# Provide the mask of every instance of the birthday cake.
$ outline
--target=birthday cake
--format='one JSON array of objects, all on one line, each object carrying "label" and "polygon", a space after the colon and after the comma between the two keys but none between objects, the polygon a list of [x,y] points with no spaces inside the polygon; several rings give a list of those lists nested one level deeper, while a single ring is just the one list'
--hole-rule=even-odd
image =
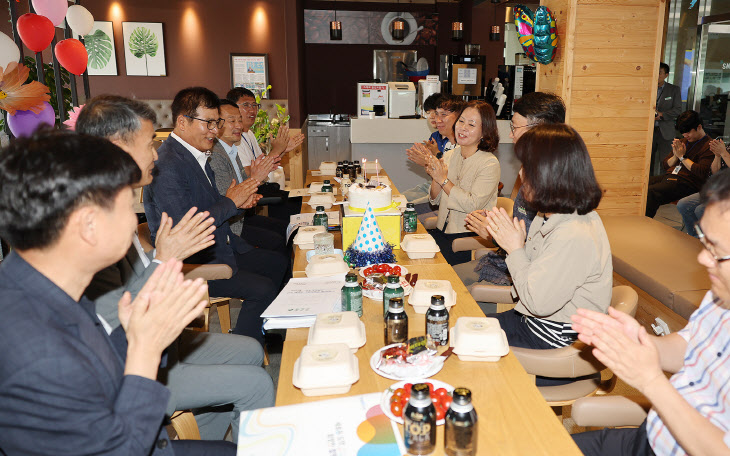
[{"label": "birthday cake", "polygon": [[392,188],[388,185],[382,184],[376,185],[359,183],[350,186],[348,192],[348,203],[351,208],[360,209],[365,209],[369,203],[372,208],[375,209],[391,206],[392,202]]}]

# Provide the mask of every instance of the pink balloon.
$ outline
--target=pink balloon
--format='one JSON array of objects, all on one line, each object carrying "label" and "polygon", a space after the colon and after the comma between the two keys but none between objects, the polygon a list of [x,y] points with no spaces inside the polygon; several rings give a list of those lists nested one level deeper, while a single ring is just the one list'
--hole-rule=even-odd
[{"label": "pink balloon", "polygon": [[18,110],[14,115],[8,116],[8,125],[14,136],[18,137],[31,136],[36,129],[42,124],[46,124],[52,126],[55,124],[55,113],[52,107],[48,102],[44,102],[45,107],[38,115],[29,110],[25,111]]},{"label": "pink balloon", "polygon": [[54,26],[57,26],[61,24],[65,18],[68,7],[68,0],[32,0],[32,4],[35,9],[37,14],[42,15],[50,19]]}]

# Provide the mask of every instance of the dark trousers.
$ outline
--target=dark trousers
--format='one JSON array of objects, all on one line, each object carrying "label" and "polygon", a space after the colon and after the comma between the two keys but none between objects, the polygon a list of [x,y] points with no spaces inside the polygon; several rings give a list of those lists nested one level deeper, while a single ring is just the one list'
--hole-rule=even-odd
[{"label": "dark trousers", "polygon": [[529,329],[528,325],[524,320],[523,315],[513,309],[504,312],[486,315],[488,317],[496,318],[499,322],[507,337],[510,346],[534,349],[553,349],[553,347],[538,337]]},{"label": "dark trousers", "polygon": [[654,453],[649,444],[646,431],[646,420],[639,428],[625,429],[606,429],[575,434],[572,435],[575,442],[585,456],[619,456],[623,455],[632,456],[654,456]]},{"label": "dark trousers", "polygon": [[652,150],[650,166],[650,175],[653,176],[662,175],[664,171],[662,168],[662,160],[672,152],[671,143],[672,145],[673,138],[668,139],[664,139],[659,127],[654,127],[654,130],[652,144]]},{"label": "dark trousers", "polygon": [[286,243],[286,230],[288,225],[277,219],[265,216],[255,215],[245,217],[241,237],[253,246],[270,250],[278,251],[284,254],[287,254]]},{"label": "dark trousers", "polygon": [[661,205],[667,204],[700,191],[695,187],[678,180],[676,176],[669,174],[665,174],[660,176],[654,176],[649,179],[649,184],[647,196],[646,212],[646,216],[652,218],[655,216],[658,209]]},{"label": "dark trousers", "polygon": [[207,441],[185,440],[171,440],[170,442],[176,455],[189,456],[235,456],[237,451],[237,447],[234,443],[225,441]]},{"label": "dark trousers", "polygon": [[427,232],[432,235],[446,261],[451,265],[461,264],[471,260],[471,251],[453,252],[452,245],[453,240],[458,238],[475,236],[474,232],[447,234],[439,229],[432,229]]},{"label": "dark trousers", "polygon": [[278,294],[290,262],[289,257],[279,252],[259,248],[255,248],[248,252],[236,255],[237,264],[239,269],[230,279],[208,281],[210,296],[238,298],[243,300],[242,308],[235,326],[233,333],[251,337],[259,341],[263,346],[262,320],[260,316]]}]

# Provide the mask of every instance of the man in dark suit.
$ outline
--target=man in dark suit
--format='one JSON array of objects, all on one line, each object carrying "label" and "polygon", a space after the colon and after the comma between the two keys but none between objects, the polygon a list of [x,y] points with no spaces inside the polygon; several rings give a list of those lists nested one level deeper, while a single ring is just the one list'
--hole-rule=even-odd
[{"label": "man in dark suit", "polygon": [[156,233],[164,211],[175,220],[180,219],[192,207],[209,212],[215,221],[215,244],[189,257],[186,262],[202,264],[217,263],[229,264],[233,271],[232,279],[209,281],[209,288],[211,296],[223,296],[244,299],[243,307],[233,332],[255,338],[263,344],[262,323],[260,316],[276,296],[282,284],[290,259],[280,252],[255,248],[231,231],[228,220],[246,208],[253,207],[260,198],[255,192],[257,182],[250,180],[237,185],[232,181],[225,196],[219,194],[214,185],[215,177],[208,161],[209,152],[224,121],[220,117],[220,101],[214,93],[202,87],[195,87],[181,90],[175,97],[172,104],[172,114],[174,121],[174,131],[158,150],[159,159],[156,163],[158,174],[150,185],[144,188],[144,205],[151,233]]},{"label": "man in dark suit", "polygon": [[665,81],[669,72],[669,66],[662,62],[659,69],[658,84],[656,99],[656,107],[652,151],[651,167],[650,171],[652,176],[663,174],[661,163],[663,158],[672,152],[671,148],[672,142],[675,138],[675,122],[677,118],[682,111],[682,105],[681,92],[679,87]]},{"label": "man in dark suit", "polygon": [[[261,344],[246,336],[233,335],[186,330],[167,350],[167,362],[158,375],[159,380],[169,388],[171,393],[166,412],[170,416],[174,411],[193,409],[202,439],[223,439],[230,424],[234,442],[237,442],[239,418],[241,411],[274,406],[274,389],[271,377],[261,366],[264,356]],[[197,212],[197,208],[193,208],[172,227],[172,219],[164,214],[156,238],[156,249],[146,254],[136,234],[132,238],[132,246],[121,260],[97,273],[83,294],[96,302],[97,313],[107,321],[112,329],[120,325],[117,302],[129,291],[134,299],[159,265],[171,258],[182,261],[192,254],[212,245],[214,226],[207,212]],[[148,105],[142,102],[112,95],[102,95],[94,98],[86,103],[76,122],[76,130],[81,133],[105,137],[130,155],[142,171],[142,178],[132,186],[138,188],[152,183],[157,155],[154,145],[156,115]]]},{"label": "man in dark suit", "polygon": [[127,294],[119,303],[121,326],[108,335],[105,321],[97,316],[93,303],[81,295],[95,272],[119,260],[128,249],[137,223],[132,207],[133,199],[131,184],[141,179],[140,171],[130,156],[105,139],[67,133],[53,132],[15,141],[0,154],[0,234],[14,250],[0,265],[0,346],[5,347],[0,353],[0,453],[11,455],[64,455],[97,454],[112,455],[235,454],[235,446],[226,442],[200,442],[170,441],[162,425],[170,391],[155,380],[163,351],[204,308],[206,287],[202,281],[183,281],[180,262],[174,259],[158,267],[135,301]]},{"label": "man in dark suit", "polygon": [[[211,150],[210,164],[215,176],[215,185],[221,195],[225,194],[233,179],[237,184],[249,179],[249,177],[241,162],[236,144],[241,141],[242,123],[242,117],[237,104],[224,98],[221,102],[221,117],[226,121],[218,133],[218,139]],[[265,216],[245,213],[228,220],[232,231],[254,246],[287,253],[285,235],[288,224],[280,220]],[[271,154],[253,162],[249,168],[252,178],[259,182],[263,182],[271,171],[277,169],[280,158]]]}]

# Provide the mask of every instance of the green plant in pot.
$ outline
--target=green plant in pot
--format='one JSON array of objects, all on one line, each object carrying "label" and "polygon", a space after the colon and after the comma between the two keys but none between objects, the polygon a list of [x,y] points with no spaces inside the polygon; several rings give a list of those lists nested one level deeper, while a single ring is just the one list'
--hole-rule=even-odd
[{"label": "green plant in pot", "polygon": [[254,125],[252,127],[255,136],[263,151],[267,154],[271,151],[272,141],[277,136],[280,127],[288,122],[290,118],[286,113],[286,108],[276,103],[276,114],[272,119],[265,110],[261,108],[261,98],[272,88],[269,84],[266,89],[260,94],[256,94],[255,98],[259,108]]}]

